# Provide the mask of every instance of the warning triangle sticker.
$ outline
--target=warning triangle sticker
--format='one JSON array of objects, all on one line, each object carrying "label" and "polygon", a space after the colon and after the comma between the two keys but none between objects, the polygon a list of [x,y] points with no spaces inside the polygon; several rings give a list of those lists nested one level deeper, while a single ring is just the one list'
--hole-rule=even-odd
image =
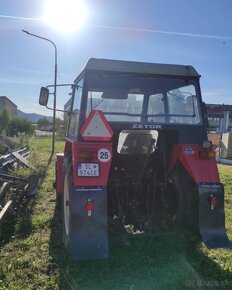
[{"label": "warning triangle sticker", "polygon": [[106,119],[102,111],[96,110],[92,110],[86,121],[84,125],[81,129],[80,132],[84,140],[91,140],[104,141],[110,141],[113,135],[113,131]]}]

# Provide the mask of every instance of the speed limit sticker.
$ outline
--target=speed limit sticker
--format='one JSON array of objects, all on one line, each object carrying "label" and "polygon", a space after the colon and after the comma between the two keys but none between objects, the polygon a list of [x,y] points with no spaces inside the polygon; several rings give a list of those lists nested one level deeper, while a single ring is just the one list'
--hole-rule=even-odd
[{"label": "speed limit sticker", "polygon": [[104,162],[108,162],[111,158],[111,154],[109,150],[104,148],[103,148],[99,150],[98,153],[98,157],[99,161]]}]

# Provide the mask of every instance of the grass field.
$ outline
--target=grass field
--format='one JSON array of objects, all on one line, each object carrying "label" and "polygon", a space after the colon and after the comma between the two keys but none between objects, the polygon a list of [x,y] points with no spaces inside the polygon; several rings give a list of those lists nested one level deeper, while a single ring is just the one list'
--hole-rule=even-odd
[{"label": "grass field", "polygon": [[[0,262],[0,289],[14,290],[39,289],[79,289],[83,290],[92,289],[138,290],[161,289],[232,289],[232,250],[208,250],[202,245],[194,247],[181,236],[176,233],[168,235],[148,237],[140,235],[133,238],[129,246],[120,241],[115,233],[110,232],[110,256],[108,260],[73,262],[69,259],[64,251],[61,240],[60,214],[56,207],[55,193],[52,187],[54,179],[54,160],[47,166],[51,145],[48,139],[38,139],[31,142],[33,152],[32,158],[38,169],[42,178],[40,183],[38,196],[29,203],[27,210],[21,210],[17,222],[11,221],[7,224],[7,229],[4,234],[4,238],[1,243]],[[222,181],[225,186],[225,196],[226,226],[230,239],[232,239],[232,167],[220,165],[219,168]],[[62,151],[64,143],[59,140],[56,145],[56,151]]]}]

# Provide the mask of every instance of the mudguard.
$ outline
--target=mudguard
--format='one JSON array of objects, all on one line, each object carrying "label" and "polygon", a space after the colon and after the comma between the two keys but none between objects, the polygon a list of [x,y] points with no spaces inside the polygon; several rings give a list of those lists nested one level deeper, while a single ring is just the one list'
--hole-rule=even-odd
[{"label": "mudguard", "polygon": [[199,228],[202,239],[208,248],[227,248],[232,247],[226,233],[225,226],[224,199],[224,188],[220,181],[216,160],[214,159],[199,159],[198,152],[203,148],[198,144],[179,144],[174,146],[172,153],[171,160],[167,171],[170,172],[178,160],[181,163],[191,177],[198,188],[199,200]]},{"label": "mudguard", "polygon": [[[72,191],[70,194],[70,211],[71,216],[70,233],[70,248],[69,248],[72,259],[76,260],[99,259],[103,259],[108,258],[109,253],[108,244],[107,214],[107,193],[106,188],[102,187],[91,188],[73,187]],[[92,204],[90,208],[90,203]]]},{"label": "mudguard", "polygon": [[192,178],[196,184],[203,182],[212,183],[220,183],[220,178],[218,173],[217,164],[215,159],[200,159],[198,156],[199,151],[202,149],[202,146],[198,144],[179,144],[173,146],[172,154],[171,159],[168,166],[167,173],[171,172],[172,169],[175,165],[178,159],[188,173]]},{"label": "mudguard", "polygon": [[231,245],[225,230],[225,224],[224,201],[224,189],[222,184],[202,183],[198,184],[199,194],[199,226],[201,237],[205,244],[209,248],[227,248],[231,247]]},{"label": "mudguard", "polygon": [[83,140],[75,142],[66,140],[66,144],[64,158],[64,178],[68,179],[68,191],[66,179],[64,179],[64,192],[63,211],[64,215],[63,228],[63,240],[66,248],[69,252],[71,258],[75,260],[98,259],[108,258],[109,253],[108,244],[107,211],[107,190],[106,188],[111,165],[112,155],[112,145],[111,140],[113,132],[102,112],[93,110],[90,114],[80,132]]}]

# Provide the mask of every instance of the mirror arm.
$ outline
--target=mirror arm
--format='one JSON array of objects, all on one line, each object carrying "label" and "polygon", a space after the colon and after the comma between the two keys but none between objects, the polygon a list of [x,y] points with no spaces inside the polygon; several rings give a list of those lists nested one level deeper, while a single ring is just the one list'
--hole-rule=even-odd
[{"label": "mirror arm", "polygon": [[[70,84],[57,84],[56,87],[63,87],[67,86],[71,86],[72,90],[74,87],[82,88],[84,88],[79,85],[73,84],[68,83]],[[46,86],[46,88],[48,88],[55,87],[55,85],[50,85]],[[51,93],[49,94],[53,94],[55,93]]]},{"label": "mirror arm", "polygon": [[[64,113],[68,113],[71,111],[65,110],[57,109],[54,111],[64,112]],[[48,109],[53,111],[55,110],[54,109],[47,106],[45,107]]]}]

